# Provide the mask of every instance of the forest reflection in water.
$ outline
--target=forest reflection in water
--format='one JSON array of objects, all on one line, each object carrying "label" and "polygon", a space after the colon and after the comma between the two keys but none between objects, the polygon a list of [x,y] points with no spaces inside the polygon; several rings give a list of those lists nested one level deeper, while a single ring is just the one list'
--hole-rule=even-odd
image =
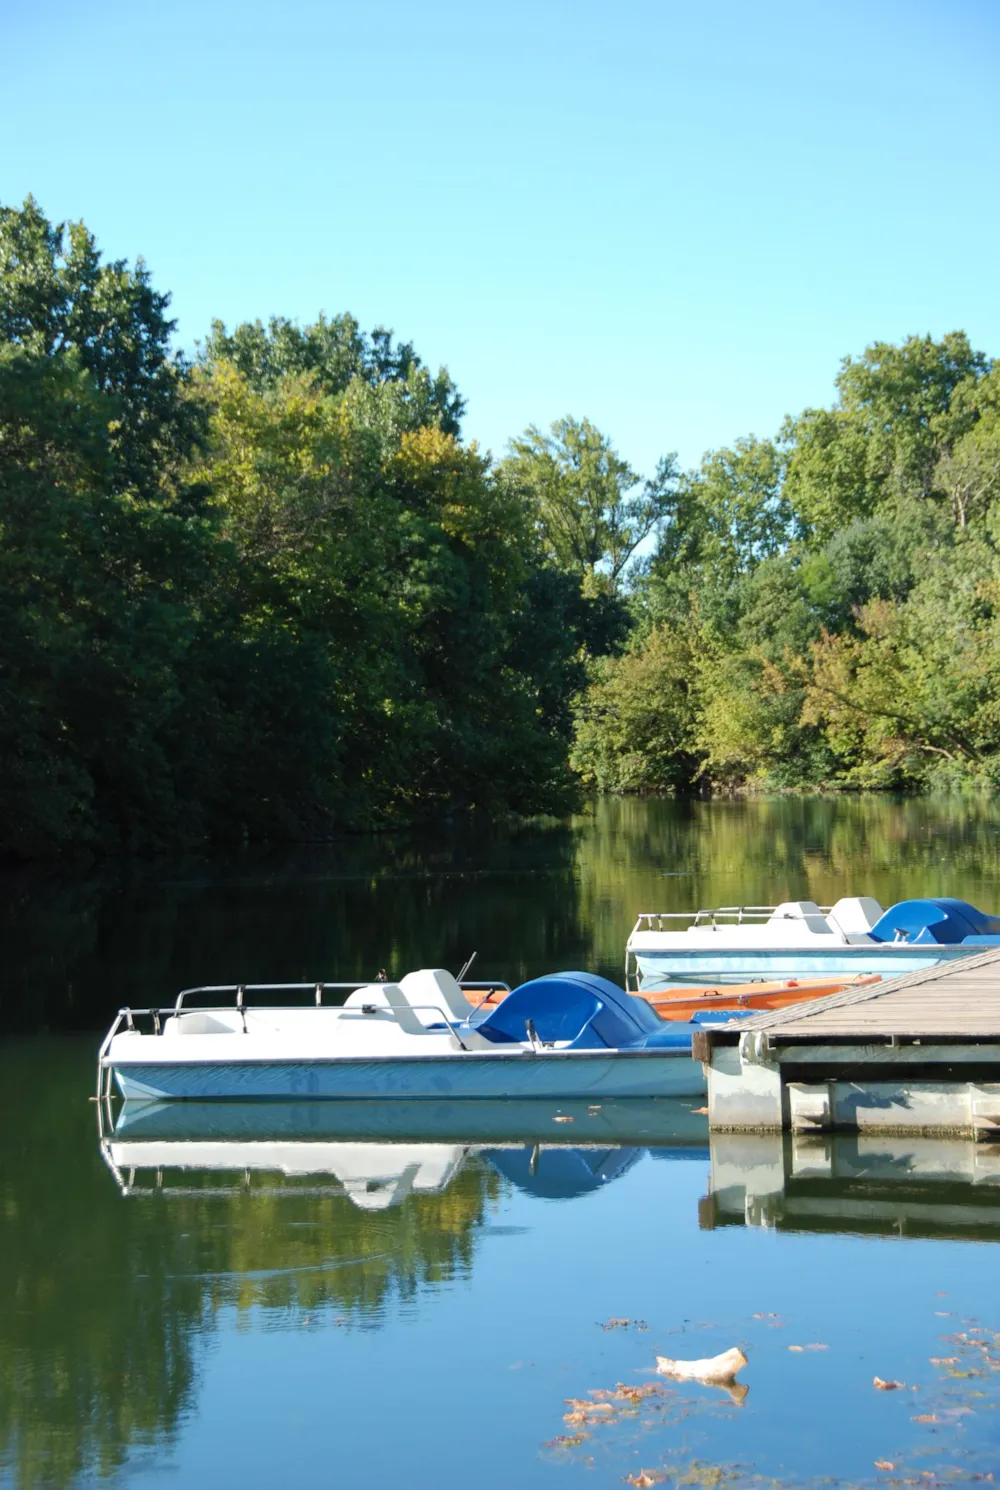
[{"label": "forest reflection in water", "polygon": [[[1,1123],[0,1476],[21,1487],[88,1483],[107,1474],[150,1485],[165,1471],[192,1485],[237,1475],[245,1485],[271,1485],[287,1465],[301,1478],[329,1477],[326,1395],[369,1437],[339,1432],[335,1479],[387,1483],[417,1466],[415,1484],[548,1486],[554,1473],[611,1484],[647,1461],[615,1431],[573,1449],[541,1450],[560,1435],[563,1398],[645,1376],[655,1352],[698,1356],[743,1339],[752,1360],[746,1406],[723,1405],[705,1442],[690,1425],[649,1429],[664,1465],[678,1445],[710,1464],[752,1463],[775,1483],[803,1483],[821,1472],[867,1483],[887,1445],[886,1412],[900,1441],[919,1429],[869,1388],[873,1372],[921,1382],[930,1356],[961,1353],[938,1340],[993,1307],[1000,1176],[989,1146],[910,1140],[710,1140],[691,1103],[669,1124],[563,1110],[526,1118],[482,1113],[459,1131],[447,1113],[389,1133],[323,1112],[301,1141],[356,1150],[285,1175],[280,1164],[219,1168],[167,1153],[133,1174],[119,1152],[126,1198],[102,1155],[90,1094],[97,1034],[120,1002],[167,998],[187,982],[352,975],[380,966],[457,965],[478,946],[483,972],[518,978],[561,964],[617,972],[636,911],[722,901],[948,892],[1000,909],[1000,814],[981,800],[901,803],[862,798],[729,803],[605,802],[570,824],[453,832],[448,842],[396,838],[220,862],[19,873],[5,880],[5,1025],[36,1032],[0,1046]],[[508,1422],[501,1450],[484,1463],[475,1413],[451,1412],[440,1431],[446,1379],[486,1395],[493,1420]],[[120,1128],[116,1140],[167,1145],[205,1141],[175,1109]],[[961,1417],[969,1457],[952,1462],[979,1474],[996,1378],[989,1376],[975,1418]],[[229,1130],[210,1141],[287,1143],[290,1134]],[[830,1345],[790,1377],[788,1343]],[[395,1395],[396,1439],[381,1439],[386,1394]],[[598,1327],[612,1318],[648,1321],[648,1333]],[[232,1411],[254,1430],[233,1442]],[[852,1413],[850,1442],[836,1428],[837,1413]]]},{"label": "forest reflection in water", "polygon": [[582,967],[621,978],[626,938],[638,911],[808,898],[829,904],[844,894],[871,894],[886,904],[913,894],[952,894],[1000,911],[1000,807],[985,797],[896,800],[883,796],[713,800],[601,799],[568,823],[489,824],[467,820],[414,833],[344,840],[338,844],[179,861],[117,861],[84,870],[35,866],[0,877],[0,909],[7,963],[0,999],[6,1030],[102,1029],[120,1004],[162,1002],[186,985],[216,982],[368,978],[383,966],[396,975],[418,965],[460,966],[477,949],[476,974],[516,982],[554,968]]}]

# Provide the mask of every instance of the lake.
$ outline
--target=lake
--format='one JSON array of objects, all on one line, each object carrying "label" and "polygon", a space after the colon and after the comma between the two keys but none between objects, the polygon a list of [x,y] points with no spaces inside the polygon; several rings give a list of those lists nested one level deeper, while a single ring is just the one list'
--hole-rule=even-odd
[{"label": "lake", "polygon": [[[605,801],[566,824],[468,825],[309,849],[174,861],[10,871],[0,882],[5,942],[0,1094],[6,1138],[0,1170],[0,1483],[12,1485],[411,1485],[436,1490],[637,1485],[967,1485],[1000,1476],[1000,1151],[989,1145],[914,1140],[710,1138],[696,1103],[480,1105],[390,1113],[306,1102],[265,1113],[240,1103],[207,1114],[175,1107],[100,1133],[92,1093],[97,1041],[119,1004],[162,1002],[190,983],[348,978],[436,963],[456,969],[476,949],[476,974],[519,980],[548,969],[584,966],[621,979],[625,940],[637,912],[722,903],[948,893],[1000,910],[1000,808],[980,800],[825,799],[713,802]],[[737,1392],[680,1383],[654,1372],[656,1356],[699,1358],[740,1344],[748,1358]]]}]

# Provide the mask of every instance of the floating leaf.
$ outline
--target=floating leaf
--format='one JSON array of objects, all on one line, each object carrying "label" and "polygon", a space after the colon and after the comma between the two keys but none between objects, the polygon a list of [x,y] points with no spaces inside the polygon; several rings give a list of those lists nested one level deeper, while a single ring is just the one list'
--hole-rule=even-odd
[{"label": "floating leaf", "polygon": [[649,1487],[661,1482],[665,1479],[665,1475],[661,1473],[650,1473],[641,1469],[637,1475],[628,1475],[624,1477],[624,1482],[637,1487]]},{"label": "floating leaf", "polygon": [[905,1387],[904,1383],[894,1380],[884,1380],[876,1375],[873,1379],[873,1384],[876,1389],[887,1391],[895,1390]]},{"label": "floating leaf", "polygon": [[790,1345],[787,1347],[790,1352],[803,1353],[804,1347],[800,1345]]},{"label": "floating leaf", "polygon": [[938,1358],[930,1357],[930,1363],[937,1365],[949,1365],[956,1364],[961,1358],[956,1356],[952,1356],[950,1357]]},{"label": "floating leaf", "polygon": [[874,1461],[874,1465],[878,1470],[885,1471],[890,1471],[895,1469],[895,1461],[881,1460]]},{"label": "floating leaf", "polygon": [[913,1417],[912,1421],[924,1423],[936,1423],[941,1420],[934,1414],[921,1414]]}]

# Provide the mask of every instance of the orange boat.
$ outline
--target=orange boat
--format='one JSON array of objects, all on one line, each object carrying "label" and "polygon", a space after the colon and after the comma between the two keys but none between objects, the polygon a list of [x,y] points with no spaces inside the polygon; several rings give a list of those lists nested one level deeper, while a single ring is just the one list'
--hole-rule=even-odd
[{"label": "orange boat", "polygon": [[837,979],[787,979],[778,981],[652,990],[639,990],[637,995],[647,1000],[661,1017],[668,1020],[688,1021],[696,1013],[707,1009],[732,1010],[775,1010],[848,989],[881,982],[881,974],[871,974]]}]

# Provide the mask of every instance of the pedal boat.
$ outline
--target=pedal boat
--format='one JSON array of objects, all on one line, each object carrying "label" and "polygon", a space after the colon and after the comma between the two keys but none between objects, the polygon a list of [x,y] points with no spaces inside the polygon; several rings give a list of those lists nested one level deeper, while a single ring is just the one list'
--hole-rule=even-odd
[{"label": "pedal boat", "polygon": [[[110,1096],[113,1081],[127,1100],[374,1098],[387,1099],[656,1097],[702,1095],[706,1089],[703,1068],[691,1056],[691,1025],[662,1022],[645,1001],[634,999],[608,980],[585,973],[562,973],[539,978],[517,987],[492,1009],[477,1008],[450,972],[425,968],[394,983],[231,986],[185,990],[168,1009],[120,1010],[99,1052],[98,1097]],[[310,1007],[259,1006],[246,996],[307,991],[315,996]],[[350,990],[342,1004],[324,1004],[326,992]],[[189,1007],[194,998],[213,1000],[210,1007]]]},{"label": "pedal boat", "polygon": [[743,906],[684,913],[644,913],[639,915],[626,947],[626,987],[632,990],[690,984],[742,983],[751,979],[770,980],[802,976],[850,978],[875,974],[892,977],[1000,945],[1000,920],[958,899],[915,899],[901,902],[886,910],[871,897],[844,898],[827,908],[810,901],[787,902],[773,907]]}]

